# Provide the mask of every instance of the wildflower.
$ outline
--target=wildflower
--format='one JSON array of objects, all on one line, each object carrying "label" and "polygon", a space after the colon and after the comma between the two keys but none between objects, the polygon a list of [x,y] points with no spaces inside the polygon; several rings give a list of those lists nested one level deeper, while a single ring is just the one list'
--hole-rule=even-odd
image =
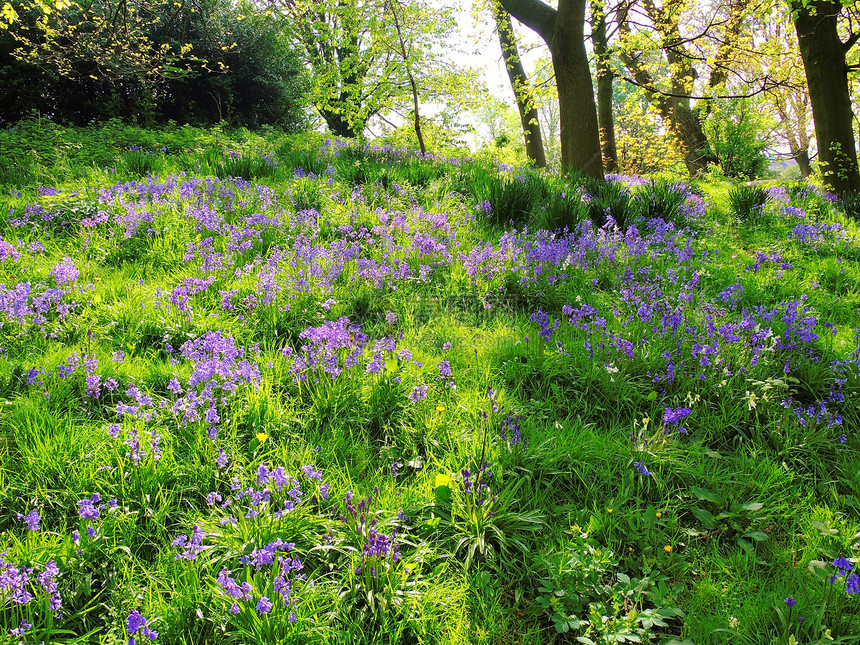
[{"label": "wildflower", "polygon": [[670,545],[666,545],[665,547],[664,545],[664,550],[667,554],[671,554],[673,550],[673,547]]},{"label": "wildflower", "polygon": [[851,573],[846,580],[846,588],[845,590],[847,594],[856,594],[860,593],[860,577],[855,573]]},{"label": "wildflower", "polygon": [[658,511],[656,514],[656,516],[659,520],[662,517],[662,513]]},{"label": "wildflower", "polygon": [[258,602],[256,606],[257,611],[262,614],[267,614],[272,610],[273,606],[272,602],[266,597],[262,596]]},{"label": "wildflower", "polygon": [[838,576],[842,576],[849,572],[853,570],[853,566],[849,560],[843,556],[841,556],[832,562],[833,566],[837,567],[839,570]]},{"label": "wildflower", "polygon": [[17,515],[18,520],[22,520],[30,531],[37,531],[41,529],[39,523],[41,518],[38,512],[34,509],[25,516],[19,513]]},{"label": "wildflower", "polygon": [[437,364],[439,371],[441,376],[448,378],[452,377],[452,373],[450,365],[448,360],[444,360]]},{"label": "wildflower", "polygon": [[612,508],[608,508],[607,511],[608,514],[612,514],[614,509]]},{"label": "wildflower", "polygon": [[650,476],[652,473],[648,471],[644,463],[645,462],[634,462],[634,465],[640,474],[644,476]]},{"label": "wildflower", "polygon": [[33,625],[25,621],[27,620],[22,620],[19,627],[14,629],[10,629],[10,635],[15,636],[23,636],[29,632]]},{"label": "wildflower", "polygon": [[268,439],[268,435],[263,432],[261,432],[256,434],[256,438],[260,444],[264,443]]},{"label": "wildflower", "polygon": [[158,633],[151,629],[148,625],[149,621],[137,610],[132,610],[127,619],[126,631],[130,636],[128,641],[128,645],[137,645],[134,636],[137,632],[141,631],[146,638],[152,641],[158,638]]},{"label": "wildflower", "polygon": [[784,599],[784,603],[786,604],[789,609],[793,608],[797,603],[796,599],[795,599],[791,596],[788,597]]}]

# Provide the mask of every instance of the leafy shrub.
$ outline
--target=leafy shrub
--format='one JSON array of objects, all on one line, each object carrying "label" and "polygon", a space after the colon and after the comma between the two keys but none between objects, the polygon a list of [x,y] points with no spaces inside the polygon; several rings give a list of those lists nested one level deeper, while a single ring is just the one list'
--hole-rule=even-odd
[{"label": "leafy shrub", "polygon": [[655,628],[667,628],[669,620],[682,616],[681,609],[672,605],[674,599],[661,592],[659,576],[634,579],[617,570],[618,560],[610,550],[596,546],[586,536],[580,535],[557,553],[543,560],[545,574],[538,589],[537,603],[551,618],[558,633],[574,636],[582,643],[649,642],[648,638]]},{"label": "leafy shrub", "polygon": [[650,182],[642,187],[637,193],[634,199],[637,214],[647,219],[658,218],[681,225],[685,224],[682,208],[686,203],[688,196],[687,188],[682,184],[661,180]]},{"label": "leafy shrub", "polygon": [[767,193],[764,188],[757,186],[738,185],[731,188],[728,195],[731,212],[733,216],[743,221],[757,217],[760,213],[767,200]]},{"label": "leafy shrub", "polygon": [[595,225],[602,228],[611,218],[620,229],[624,231],[632,220],[634,215],[633,200],[630,192],[622,183],[589,177],[582,179],[588,202],[587,207],[588,216]]},{"label": "leafy shrub", "polygon": [[544,201],[537,214],[537,227],[549,230],[561,230],[566,229],[573,232],[587,216],[587,207],[578,190],[572,186],[558,186],[555,190],[551,190],[549,195]]},{"label": "leafy shrub", "polygon": [[478,197],[488,205],[482,210],[486,219],[495,225],[505,225],[511,223],[518,226],[527,220],[537,197],[535,190],[539,181],[531,177],[521,177],[504,179],[496,176],[488,176],[476,192]]}]

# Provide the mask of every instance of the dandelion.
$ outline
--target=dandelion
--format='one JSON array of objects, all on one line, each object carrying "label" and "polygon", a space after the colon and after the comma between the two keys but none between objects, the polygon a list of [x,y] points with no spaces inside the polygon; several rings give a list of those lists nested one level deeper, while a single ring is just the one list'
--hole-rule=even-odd
[{"label": "dandelion", "polygon": [[268,438],[267,434],[263,432],[260,432],[255,435],[257,440],[260,444],[265,443]]}]

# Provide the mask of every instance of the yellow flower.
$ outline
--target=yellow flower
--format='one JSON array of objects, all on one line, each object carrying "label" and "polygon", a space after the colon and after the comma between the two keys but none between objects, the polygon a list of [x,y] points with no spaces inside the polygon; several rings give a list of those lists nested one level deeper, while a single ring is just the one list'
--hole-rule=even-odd
[{"label": "yellow flower", "polygon": [[610,514],[612,514],[613,510],[612,508],[608,508],[607,511]]},{"label": "yellow flower", "polygon": [[446,409],[446,406],[441,404],[436,407],[437,412],[443,413]]},{"label": "yellow flower", "polygon": [[256,438],[261,444],[264,443],[268,438],[268,436],[265,432],[261,432],[256,434]]},{"label": "yellow flower", "polygon": [[664,548],[664,550],[667,554],[671,554],[673,549],[674,548],[670,545],[666,545]]},{"label": "yellow flower", "polygon": [[656,516],[658,519],[662,517],[662,513],[657,511]]}]

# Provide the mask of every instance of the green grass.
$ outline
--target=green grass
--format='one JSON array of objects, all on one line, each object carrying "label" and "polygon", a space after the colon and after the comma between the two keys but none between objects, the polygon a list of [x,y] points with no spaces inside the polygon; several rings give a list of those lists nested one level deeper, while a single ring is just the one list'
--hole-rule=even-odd
[{"label": "green grass", "polygon": [[[837,557],[858,558],[860,528],[858,324],[860,259],[853,208],[805,185],[756,193],[723,185],[689,186],[659,182],[602,185],[577,178],[504,171],[484,161],[451,163],[386,148],[325,145],[312,134],[298,137],[176,128],[150,132],[116,125],[76,130],[32,120],[0,135],[8,164],[0,167],[0,493],[0,644],[27,620],[27,642],[125,643],[128,612],[141,611],[165,643],[529,643],[572,642],[725,643],[855,642],[860,622],[858,598],[826,583]],[[31,567],[28,602],[17,603],[7,582],[10,565]],[[63,613],[49,609],[50,594],[36,578],[54,561]],[[252,560],[276,540],[292,544],[258,566]],[[228,578],[251,586],[235,600],[224,593]],[[39,530],[29,531],[22,517],[36,510]],[[255,608],[263,595],[274,605],[268,614]],[[330,336],[325,357],[310,345]]]}]

